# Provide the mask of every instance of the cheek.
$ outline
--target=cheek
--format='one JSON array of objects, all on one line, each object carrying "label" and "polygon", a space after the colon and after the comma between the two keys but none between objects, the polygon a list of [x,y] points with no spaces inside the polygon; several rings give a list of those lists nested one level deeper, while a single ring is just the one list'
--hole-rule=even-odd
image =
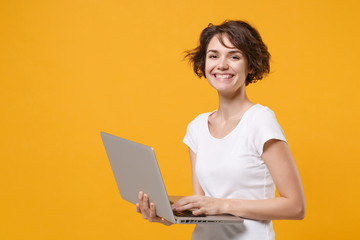
[{"label": "cheek", "polygon": [[205,73],[210,73],[215,66],[214,62],[213,64],[207,62],[205,65]]},{"label": "cheek", "polygon": [[249,71],[246,64],[242,64],[240,65],[234,66],[234,70],[235,68],[237,72],[243,74],[243,75],[247,75]]}]

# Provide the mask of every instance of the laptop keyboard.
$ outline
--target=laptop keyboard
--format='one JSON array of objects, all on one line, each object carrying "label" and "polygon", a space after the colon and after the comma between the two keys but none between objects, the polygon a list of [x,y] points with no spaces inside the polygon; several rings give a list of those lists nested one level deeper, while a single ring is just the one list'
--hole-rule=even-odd
[{"label": "laptop keyboard", "polygon": [[[205,217],[207,216],[203,214],[199,215],[195,215],[191,213],[193,212],[189,210],[180,211],[177,211],[173,210],[174,215],[178,217]],[[171,202],[170,200],[170,204],[173,204],[172,200]]]}]

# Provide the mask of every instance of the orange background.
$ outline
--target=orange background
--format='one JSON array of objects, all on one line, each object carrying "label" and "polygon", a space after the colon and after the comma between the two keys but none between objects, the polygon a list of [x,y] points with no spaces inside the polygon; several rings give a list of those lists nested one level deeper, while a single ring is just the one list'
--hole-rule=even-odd
[{"label": "orange background", "polygon": [[146,144],[154,147],[169,194],[191,195],[190,165],[187,148],[182,142],[187,124],[199,113],[214,110],[217,106],[217,96],[204,79],[198,79],[183,59],[183,51],[195,47],[201,30],[210,22],[218,24],[227,19],[246,19],[259,30],[272,55],[272,73],[264,80],[247,88],[250,100],[271,107],[284,130],[302,177],[307,203],[307,213],[304,221],[274,221],[277,239],[359,239],[360,198],[359,155],[359,90],[358,69],[360,52],[358,27],[360,22],[358,1],[221,1],[203,0],[165,1],[157,0],[115,1],[107,0],[19,1],[1,0],[0,5],[0,112],[1,139],[0,146],[0,239],[174,239],[189,239],[193,226],[179,225],[168,227],[146,222],[135,211],[135,207],[120,198],[100,137],[101,130]]}]

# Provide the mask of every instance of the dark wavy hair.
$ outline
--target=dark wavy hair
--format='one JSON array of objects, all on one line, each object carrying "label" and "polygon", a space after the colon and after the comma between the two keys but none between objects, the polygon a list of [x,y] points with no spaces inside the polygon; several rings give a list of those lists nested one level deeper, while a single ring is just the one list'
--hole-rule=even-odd
[{"label": "dark wavy hair", "polygon": [[269,62],[271,56],[258,31],[245,21],[232,21],[228,20],[219,25],[214,25],[210,23],[201,33],[199,46],[194,49],[186,51],[186,57],[193,66],[193,69],[196,75],[200,78],[205,75],[205,71],[206,53],[209,42],[214,36],[218,37],[220,42],[227,48],[223,41],[223,37],[227,37],[235,47],[243,52],[247,59],[249,71],[251,70],[246,79],[246,86],[251,83],[261,80],[264,76],[270,72],[270,66]]}]

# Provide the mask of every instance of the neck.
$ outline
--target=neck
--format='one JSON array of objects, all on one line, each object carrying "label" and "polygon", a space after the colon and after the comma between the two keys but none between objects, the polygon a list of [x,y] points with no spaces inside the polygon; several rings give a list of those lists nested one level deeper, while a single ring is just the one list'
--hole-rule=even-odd
[{"label": "neck", "polygon": [[248,98],[246,94],[245,86],[241,88],[236,92],[231,94],[225,94],[218,92],[219,100],[219,105],[217,113],[217,116],[221,118],[223,121],[227,121],[237,117],[242,116],[245,111],[253,104]]}]

